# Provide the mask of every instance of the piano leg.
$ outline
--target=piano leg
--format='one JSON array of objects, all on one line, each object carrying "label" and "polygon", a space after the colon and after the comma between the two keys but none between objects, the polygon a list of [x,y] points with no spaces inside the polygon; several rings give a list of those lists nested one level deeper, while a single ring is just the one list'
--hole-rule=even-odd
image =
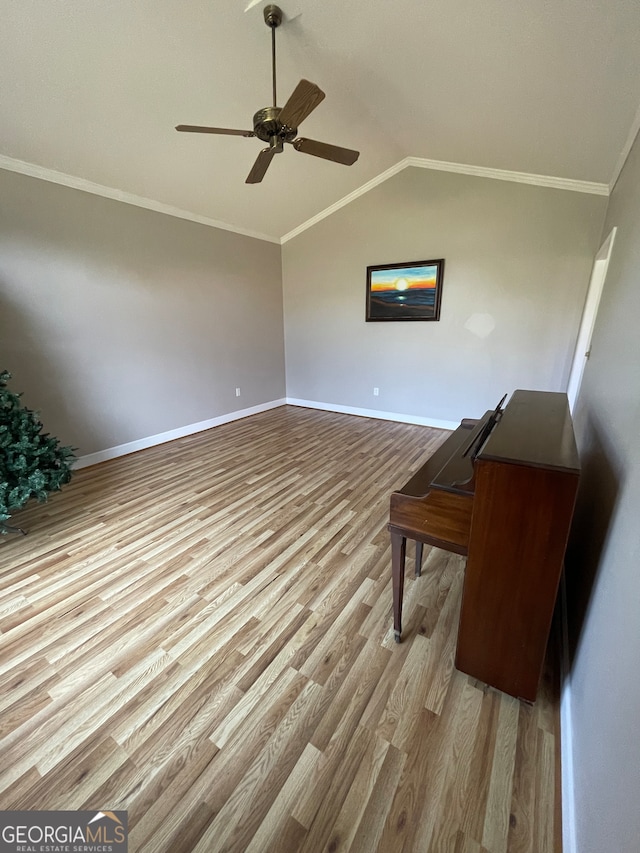
[{"label": "piano leg", "polygon": [[415,576],[420,578],[421,574],[422,561],[423,553],[423,543],[419,541],[416,541],[415,562]]},{"label": "piano leg", "polygon": [[391,532],[392,562],[393,611],[394,621],[394,633],[395,641],[399,644],[401,637],[401,622],[406,548],[406,538],[400,534],[395,532]]}]

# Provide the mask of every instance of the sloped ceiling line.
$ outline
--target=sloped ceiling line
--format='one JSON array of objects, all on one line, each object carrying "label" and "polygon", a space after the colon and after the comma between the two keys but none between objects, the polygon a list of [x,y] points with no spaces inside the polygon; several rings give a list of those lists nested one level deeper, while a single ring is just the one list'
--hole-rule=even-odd
[{"label": "sloped ceiling line", "polygon": [[178,218],[184,219],[208,226],[230,231],[262,240],[277,243],[281,242],[277,237],[234,226],[227,223],[209,218],[156,201],[60,172],[22,161],[7,157],[0,153],[0,168],[89,193],[154,211]]},{"label": "sloped ceiling line", "polygon": [[0,155],[0,168],[118,201],[208,226],[230,231],[273,243],[283,244],[408,167],[413,167],[450,172],[578,192],[609,196],[609,186],[605,184],[473,166],[413,157],[408,157],[378,175],[354,191],[301,224],[280,238],[242,228],[170,206],[160,202],[22,161]]},{"label": "sloped ceiling line", "polygon": [[510,171],[412,157],[408,157],[305,222],[282,237],[280,242],[283,244],[394,175],[406,168],[413,167],[456,173],[559,189],[608,196],[609,186],[604,184]]}]

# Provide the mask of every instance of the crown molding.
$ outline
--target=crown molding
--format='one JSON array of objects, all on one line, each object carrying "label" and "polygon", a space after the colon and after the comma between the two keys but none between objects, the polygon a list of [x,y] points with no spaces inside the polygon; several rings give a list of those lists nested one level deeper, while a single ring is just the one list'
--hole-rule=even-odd
[{"label": "crown molding", "polygon": [[412,157],[405,158],[284,235],[280,238],[225,223],[143,197],[0,154],[0,168],[29,176],[167,215],[261,240],[282,245],[395,175],[410,167],[441,171],[585,193],[608,196],[624,164],[640,126],[640,109],[627,145],[621,156],[614,179],[610,185],[569,179]]},{"label": "crown molding", "polygon": [[609,185],[600,183],[583,181],[512,171],[413,157],[407,157],[392,167],[289,232],[282,237],[280,242],[283,244],[372,189],[408,167],[414,167],[513,182],[577,192],[607,196],[609,195]]},{"label": "crown molding", "polygon": [[410,158],[405,158],[358,188],[300,225],[293,229],[282,237],[280,242],[283,244],[294,237],[316,224],[323,219],[345,206],[349,204],[356,199],[405,169],[409,164]]},{"label": "crown molding", "polygon": [[599,195],[608,196],[610,188],[607,184],[520,172],[492,168],[409,157],[404,162],[409,166],[434,170],[445,171],[474,176],[564,190]]},{"label": "crown molding", "polygon": [[279,244],[279,238],[232,225],[187,211],[150,199],[103,185],[81,178],[16,159],[0,154],[0,168],[71,188],[110,199],[207,226],[229,231],[248,237]]}]

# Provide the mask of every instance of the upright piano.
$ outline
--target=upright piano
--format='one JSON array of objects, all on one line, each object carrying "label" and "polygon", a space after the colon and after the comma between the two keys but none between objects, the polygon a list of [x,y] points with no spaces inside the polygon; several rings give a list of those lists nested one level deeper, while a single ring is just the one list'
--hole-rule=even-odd
[{"label": "upright piano", "polygon": [[578,486],[580,466],[567,399],[564,393],[516,390],[505,408],[490,410],[479,420],[465,420],[405,486],[391,495],[389,529],[391,535],[394,630],[396,641],[400,643],[406,538],[416,540],[416,574],[420,575],[423,543],[448,550],[467,557],[455,663],[458,669],[513,696],[534,702],[541,673]]}]

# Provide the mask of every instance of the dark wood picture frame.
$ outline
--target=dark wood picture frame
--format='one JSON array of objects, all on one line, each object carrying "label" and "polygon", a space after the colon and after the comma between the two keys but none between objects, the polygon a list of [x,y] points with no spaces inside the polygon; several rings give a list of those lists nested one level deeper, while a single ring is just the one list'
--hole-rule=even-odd
[{"label": "dark wood picture frame", "polygon": [[366,315],[366,322],[391,321],[439,321],[444,270],[444,259],[430,260],[367,266]]}]

